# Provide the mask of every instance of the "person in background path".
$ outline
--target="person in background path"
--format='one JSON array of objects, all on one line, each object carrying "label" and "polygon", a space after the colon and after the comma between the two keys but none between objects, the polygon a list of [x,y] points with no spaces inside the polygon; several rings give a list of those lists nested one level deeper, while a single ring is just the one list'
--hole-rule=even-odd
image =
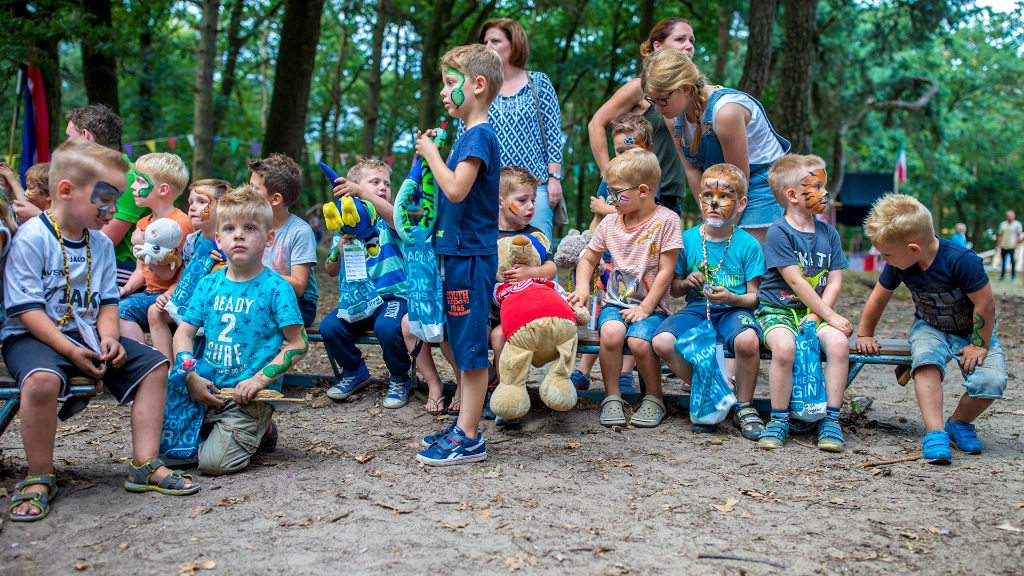
[{"label": "person in background path", "polygon": [[954,232],[951,238],[951,241],[962,247],[967,247],[966,235],[967,229],[966,224],[962,223],[957,223],[954,228]]},{"label": "person in background path", "polygon": [[1016,264],[1015,255],[1016,249],[1024,239],[1024,230],[1021,223],[1015,219],[1015,212],[1009,209],[1005,215],[1007,219],[999,224],[997,235],[997,243],[1001,253],[1002,258],[1001,273],[998,281],[1005,281],[1007,262],[1009,260],[1011,276],[1011,283],[1015,283],[1016,275]]}]

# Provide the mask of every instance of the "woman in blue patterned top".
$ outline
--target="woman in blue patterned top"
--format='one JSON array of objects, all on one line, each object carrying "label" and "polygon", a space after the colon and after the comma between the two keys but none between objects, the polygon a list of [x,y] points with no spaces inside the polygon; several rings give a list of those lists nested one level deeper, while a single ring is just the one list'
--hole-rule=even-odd
[{"label": "woman in blue patterned top", "polygon": [[504,80],[499,94],[489,108],[489,120],[499,140],[502,167],[516,166],[528,169],[541,183],[536,189],[535,214],[531,223],[551,239],[553,208],[562,200],[561,174],[562,152],[561,121],[558,97],[549,78],[542,72],[527,72],[524,68],[529,55],[528,39],[522,26],[514,20],[502,18],[486,21],[479,35],[479,41],[497,52],[503,63]]}]

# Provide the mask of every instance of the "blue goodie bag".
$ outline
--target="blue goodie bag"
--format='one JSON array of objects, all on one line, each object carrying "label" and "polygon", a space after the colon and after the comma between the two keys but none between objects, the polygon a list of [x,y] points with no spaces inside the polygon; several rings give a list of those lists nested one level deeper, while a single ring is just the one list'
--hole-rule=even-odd
[{"label": "blue goodie bag", "polygon": [[411,232],[415,242],[405,245],[406,271],[406,282],[408,297],[408,319],[410,332],[424,342],[435,343],[443,341],[445,317],[443,306],[443,289],[436,256],[432,244],[432,231],[419,227],[414,227]]},{"label": "blue goodie bag", "polygon": [[351,252],[346,255],[343,246],[339,246],[338,250],[342,252],[339,279],[339,299],[337,317],[350,323],[369,318],[383,304],[383,300],[378,293],[371,279],[366,276],[365,257],[365,248],[360,240],[350,239],[349,243],[360,247],[362,254],[357,255],[356,258],[363,258],[356,267],[361,264],[361,278],[356,279],[348,277],[346,259],[352,257]]},{"label": "blue goodie bag", "polygon": [[821,363],[820,343],[816,333],[816,323],[807,321],[802,324],[795,341],[796,346],[793,369],[793,384],[789,410],[791,418],[809,422],[817,421],[824,418],[827,404],[824,376]]},{"label": "blue goodie bag", "polygon": [[710,320],[705,320],[696,327],[682,334],[675,343],[676,348],[693,367],[689,410],[691,423],[712,425],[722,422],[727,416],[731,407],[738,401],[726,382],[723,346],[717,343],[717,335]]},{"label": "blue goodie bag", "polygon": [[[188,461],[197,459],[198,447],[201,442],[199,435],[207,407],[191,400],[185,381],[186,371],[177,368],[168,375],[167,399],[159,452],[160,457],[172,461]],[[204,360],[198,359],[195,368],[199,375],[212,380],[213,376],[212,366]]]}]

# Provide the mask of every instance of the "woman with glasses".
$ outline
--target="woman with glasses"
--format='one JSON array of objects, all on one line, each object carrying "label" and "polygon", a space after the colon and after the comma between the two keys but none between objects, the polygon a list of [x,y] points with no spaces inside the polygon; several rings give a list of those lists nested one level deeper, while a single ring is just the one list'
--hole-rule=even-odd
[{"label": "woman with glasses", "polygon": [[[658,202],[680,214],[685,193],[686,175],[673,139],[672,124],[674,120],[661,114],[656,108],[645,101],[639,78],[634,78],[619,89],[595,114],[588,126],[592,153],[602,173],[610,160],[606,131],[614,119],[630,112],[643,115],[651,124],[654,129],[653,143],[662,171],[661,189]],[[646,58],[653,52],[666,48],[684,53],[691,58],[694,52],[694,33],[689,21],[683,18],[670,18],[660,22],[652,29],[649,38],[640,46],[641,57]]]},{"label": "woman with glasses", "polygon": [[725,162],[739,167],[748,178],[748,202],[738,225],[752,235],[763,245],[768,227],[783,215],[783,209],[774,198],[768,184],[768,171],[775,161],[789,150],[790,144],[773,129],[762,105],[754,98],[737,90],[708,85],[707,78],[684,53],[669,50],[656,52],[645,59],[641,79],[642,89],[648,102],[668,119],[684,114],[686,122],[676,122],[676,133],[683,156],[683,165],[691,190],[700,190],[700,181],[705,168]]}]

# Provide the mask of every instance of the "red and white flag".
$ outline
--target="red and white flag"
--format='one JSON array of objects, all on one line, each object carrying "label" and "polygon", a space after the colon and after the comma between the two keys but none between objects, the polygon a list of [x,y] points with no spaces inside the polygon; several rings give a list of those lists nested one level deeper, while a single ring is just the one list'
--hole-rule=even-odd
[{"label": "red and white flag", "polygon": [[905,147],[904,143],[901,143],[901,147],[895,168],[894,178],[900,183],[907,183],[907,164]]}]

